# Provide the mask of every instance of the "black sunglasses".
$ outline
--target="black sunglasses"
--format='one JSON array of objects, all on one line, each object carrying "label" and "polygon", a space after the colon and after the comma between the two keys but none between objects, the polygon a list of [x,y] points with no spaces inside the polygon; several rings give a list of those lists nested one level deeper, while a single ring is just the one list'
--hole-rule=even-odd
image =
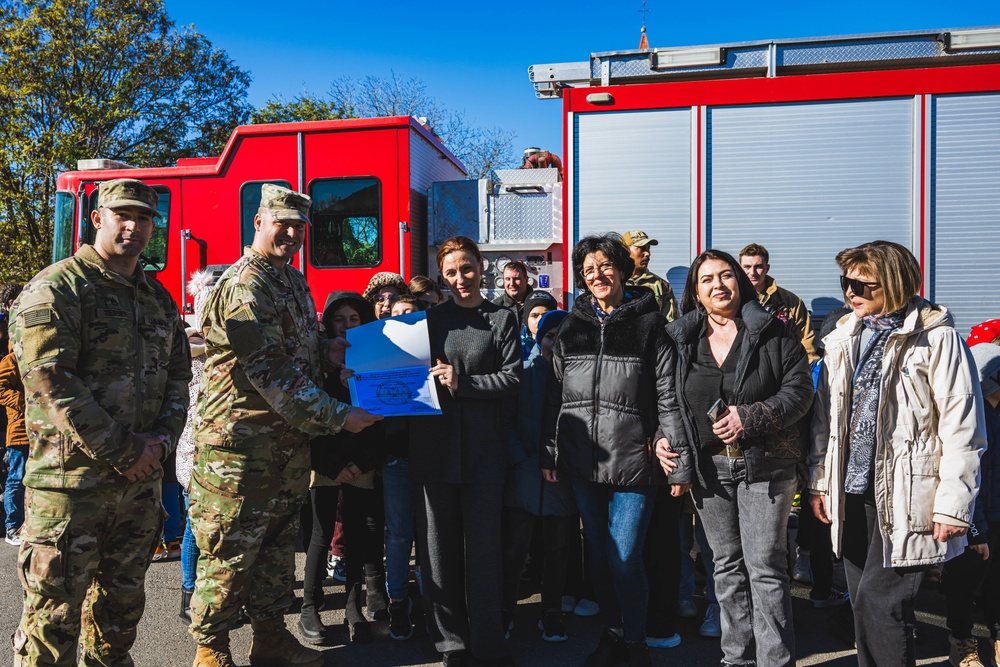
[{"label": "black sunglasses", "polygon": [[878,287],[878,283],[872,282],[867,282],[855,279],[848,278],[845,274],[840,277],[840,283],[843,291],[850,289],[853,294],[857,296],[862,296],[865,294],[866,288],[874,288]]}]

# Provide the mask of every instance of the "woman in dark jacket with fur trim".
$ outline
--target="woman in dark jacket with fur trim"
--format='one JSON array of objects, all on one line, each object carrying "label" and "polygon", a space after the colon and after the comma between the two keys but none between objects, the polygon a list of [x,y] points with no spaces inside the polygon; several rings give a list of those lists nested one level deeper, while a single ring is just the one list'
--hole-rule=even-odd
[{"label": "woman in dark jacket with fur trim", "polygon": [[657,488],[668,482],[654,455],[654,438],[659,428],[675,449],[667,463],[674,495],[682,495],[689,488],[690,456],[685,456],[685,437],[674,390],[674,353],[651,289],[624,286],[634,267],[631,255],[616,235],[584,237],[572,251],[578,285],[589,291],[578,299],[558,332],[547,389],[544,428],[545,449],[540,452],[540,465],[548,482],[565,475],[572,484],[590,554],[590,574],[595,587],[605,629],[598,646],[584,664],[588,667],[612,666],[628,660],[633,667],[651,664],[646,643],[647,581],[643,563],[643,547]]},{"label": "woman in dark jacket with fur trim", "polygon": [[[807,412],[814,396],[805,350],[782,323],[759,306],[754,289],[735,259],[725,252],[709,250],[696,257],[689,272],[682,301],[683,317],[666,326],[677,347],[677,389],[688,438],[697,451],[696,478],[693,495],[714,555],[716,592],[721,609],[723,665],[794,666],[795,654],[787,560],[786,527],[796,487],[796,464],[801,454],[801,438],[797,423]],[[658,446],[657,454],[669,464],[668,451]]]}]

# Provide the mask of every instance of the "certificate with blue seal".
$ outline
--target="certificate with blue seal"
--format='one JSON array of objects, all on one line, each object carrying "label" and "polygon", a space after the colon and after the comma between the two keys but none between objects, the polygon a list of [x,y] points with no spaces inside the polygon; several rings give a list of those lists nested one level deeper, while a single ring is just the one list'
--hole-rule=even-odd
[{"label": "certificate with blue seal", "polygon": [[354,370],[354,376],[348,380],[352,404],[383,416],[406,416],[435,415],[441,412],[434,380],[430,374],[431,362],[425,312],[416,312],[359,326],[347,331],[346,367]]}]

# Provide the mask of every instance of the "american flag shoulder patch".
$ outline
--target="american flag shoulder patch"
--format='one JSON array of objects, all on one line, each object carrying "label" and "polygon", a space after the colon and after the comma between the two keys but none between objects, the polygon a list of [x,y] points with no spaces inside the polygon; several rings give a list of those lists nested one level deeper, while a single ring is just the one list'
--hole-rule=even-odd
[{"label": "american flag shoulder patch", "polygon": [[31,327],[48,324],[52,321],[53,314],[50,308],[39,308],[33,309],[24,313],[23,317],[24,327]]}]

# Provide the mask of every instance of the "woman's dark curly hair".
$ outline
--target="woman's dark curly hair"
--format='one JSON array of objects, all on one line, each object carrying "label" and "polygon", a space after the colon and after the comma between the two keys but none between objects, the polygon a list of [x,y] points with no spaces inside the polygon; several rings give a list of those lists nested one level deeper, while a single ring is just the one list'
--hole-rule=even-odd
[{"label": "woman's dark curly hair", "polygon": [[632,275],[635,264],[628,249],[623,243],[619,234],[613,233],[609,233],[602,235],[586,236],[578,242],[573,249],[572,256],[577,288],[587,289],[583,274],[583,264],[586,256],[601,251],[622,275],[623,285]]},{"label": "woman's dark curly hair", "polygon": [[698,273],[702,264],[709,260],[717,260],[727,263],[736,276],[741,305],[750,302],[757,300],[757,294],[754,287],[738,262],[732,255],[723,251],[709,249],[698,255],[692,263],[687,276],[680,306],[681,312],[686,313],[695,311],[706,312],[698,297]]}]

